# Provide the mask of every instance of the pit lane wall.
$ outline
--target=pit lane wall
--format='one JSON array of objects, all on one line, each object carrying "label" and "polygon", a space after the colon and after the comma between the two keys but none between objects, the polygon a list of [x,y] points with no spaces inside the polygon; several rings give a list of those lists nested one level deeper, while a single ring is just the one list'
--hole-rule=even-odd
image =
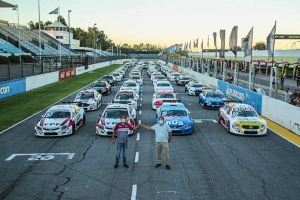
[{"label": "pit lane wall", "polygon": [[248,104],[255,108],[259,114],[289,130],[298,135],[300,135],[300,122],[299,118],[300,114],[300,108],[294,106],[286,103],[277,99],[272,98],[259,94],[247,89],[237,86],[228,83],[202,74],[173,64],[168,62],[168,66],[171,68],[189,76],[194,79],[202,82],[207,86],[220,89],[228,98]]},{"label": "pit lane wall", "polygon": [[89,65],[87,69],[83,66],[75,68],[72,68],[44,74],[13,80],[10,81],[0,82],[0,99],[6,98],[12,96],[26,92],[55,82],[69,78],[72,76],[78,75],[97,69],[115,64],[122,64],[126,61],[131,61],[127,59],[123,59],[125,60],[121,60],[109,61],[101,63]]}]

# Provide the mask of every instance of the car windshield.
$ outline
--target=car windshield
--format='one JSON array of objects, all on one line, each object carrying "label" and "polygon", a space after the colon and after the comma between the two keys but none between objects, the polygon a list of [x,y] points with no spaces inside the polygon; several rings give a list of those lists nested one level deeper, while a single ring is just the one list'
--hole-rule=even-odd
[{"label": "car windshield", "polygon": [[102,82],[97,82],[99,83],[95,83],[94,86],[95,87],[106,87],[106,84]]},{"label": "car windshield", "polygon": [[255,111],[251,110],[237,110],[239,111],[234,111],[232,112],[232,116],[237,117],[257,117],[257,115]]},{"label": "car windshield", "polygon": [[120,100],[124,100],[133,99],[134,97],[133,93],[128,93],[130,92],[126,93],[118,93],[115,98],[116,99]]},{"label": "car windshield", "polygon": [[123,108],[109,108],[107,109],[106,109],[104,114],[103,115],[104,118],[114,118],[116,119],[121,118],[122,115],[126,115],[124,116],[128,117],[128,113],[127,109]]},{"label": "car windshield", "polygon": [[172,76],[180,76],[180,74],[175,74]]},{"label": "car windshield", "polygon": [[157,98],[172,98],[173,99],[174,98],[174,94],[168,93],[160,93],[162,94],[157,94]]},{"label": "car windshield", "polygon": [[132,82],[124,82],[123,85],[123,87],[136,87],[137,86],[136,83]]},{"label": "car windshield", "polygon": [[186,77],[181,77],[181,80],[188,80],[190,78]]},{"label": "car windshield", "polygon": [[51,111],[47,112],[44,116],[46,118],[63,118],[70,117],[70,112],[68,111]]},{"label": "car windshield", "polygon": [[91,93],[82,93],[84,92],[80,93],[77,95],[78,98],[83,99],[89,99],[94,98],[94,93],[89,92]]},{"label": "car windshield", "polygon": [[203,87],[203,85],[201,84],[191,84],[191,87]]},{"label": "car windshield", "polygon": [[159,87],[163,87],[170,86],[170,84],[166,83],[158,83],[157,86]]},{"label": "car windshield", "polygon": [[114,76],[119,76],[119,74],[117,73],[113,73]]},{"label": "car windshield", "polygon": [[156,77],[156,79],[165,79],[165,77],[163,76],[158,76],[160,77]]},{"label": "car windshield", "polygon": [[206,97],[219,98],[224,98],[224,97],[221,93],[209,92],[211,93],[207,93]]},{"label": "car windshield", "polygon": [[138,76],[132,76],[131,79],[140,79],[140,77]]},{"label": "car windshield", "polygon": [[187,114],[185,110],[166,110],[162,111],[162,116],[187,116]]}]

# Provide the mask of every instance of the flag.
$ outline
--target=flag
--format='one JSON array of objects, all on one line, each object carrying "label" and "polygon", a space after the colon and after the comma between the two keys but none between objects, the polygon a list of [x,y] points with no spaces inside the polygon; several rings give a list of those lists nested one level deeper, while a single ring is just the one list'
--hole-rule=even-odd
[{"label": "flag", "polygon": [[216,40],[217,34],[218,33],[214,32],[213,31],[214,43],[215,48],[217,48],[217,41]]},{"label": "flag", "polygon": [[267,38],[267,44],[266,42],[267,46],[268,56],[270,59],[270,57],[274,57],[274,49],[275,41],[276,25],[276,21],[275,24],[273,28]]},{"label": "flag", "polygon": [[209,36],[208,34],[208,37],[207,46],[209,50]]},{"label": "flag", "polygon": [[244,52],[244,55],[245,57],[253,55],[252,54],[252,48],[253,32],[253,27],[244,39],[242,45],[242,47],[241,47]]},{"label": "flag", "polygon": [[189,49],[191,49],[191,40],[189,44]]},{"label": "flag", "polygon": [[225,30],[222,30],[221,28],[220,32],[221,46],[221,52],[219,57],[221,58],[225,58]]},{"label": "flag", "polygon": [[236,58],[237,50],[237,38],[238,30],[238,26],[234,26],[232,30],[230,35],[229,42],[230,49],[234,54]]},{"label": "flag", "polygon": [[59,7],[55,9],[48,14],[59,14]]},{"label": "flag", "polygon": [[198,48],[198,37],[195,41],[194,46],[194,48]]},{"label": "flag", "polygon": [[201,46],[202,52],[203,50],[203,38],[202,41]]}]

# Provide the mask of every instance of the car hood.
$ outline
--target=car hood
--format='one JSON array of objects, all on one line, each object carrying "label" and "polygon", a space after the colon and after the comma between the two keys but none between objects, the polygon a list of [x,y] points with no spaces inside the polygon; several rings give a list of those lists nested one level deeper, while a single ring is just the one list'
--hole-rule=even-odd
[{"label": "car hood", "polygon": [[109,128],[114,128],[116,124],[120,122],[120,118],[102,118],[101,121],[102,124]]},{"label": "car hood", "polygon": [[210,97],[206,97],[205,100],[209,102],[218,102],[219,103],[224,101],[224,98],[220,98]]},{"label": "car hood", "polygon": [[187,116],[180,116],[182,117],[176,116],[166,116],[168,117],[164,117],[165,122],[171,126],[181,126],[192,122],[192,120]]},{"label": "car hood", "polygon": [[44,128],[57,128],[64,122],[68,121],[71,118],[69,117],[65,118],[42,118],[40,122],[40,126],[42,126]]},{"label": "car hood", "polygon": [[262,119],[258,117],[234,117],[236,123],[240,125],[258,126],[264,124],[266,124],[265,120]]}]

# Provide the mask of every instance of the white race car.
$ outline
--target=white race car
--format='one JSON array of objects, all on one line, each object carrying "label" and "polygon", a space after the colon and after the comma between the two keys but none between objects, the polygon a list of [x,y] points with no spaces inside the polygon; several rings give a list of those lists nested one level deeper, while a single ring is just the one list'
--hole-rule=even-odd
[{"label": "white race car", "polygon": [[188,82],[185,86],[185,92],[188,92],[188,95],[197,95],[201,93],[202,91],[203,93],[204,87],[204,86],[202,82]]},{"label": "white race car", "polygon": [[139,97],[138,93],[134,90],[119,90],[114,98],[112,103],[127,104],[131,105],[131,106],[137,110],[139,101]]},{"label": "white race car", "polygon": [[76,103],[80,103],[79,106],[83,108],[83,109],[88,111],[93,110],[98,110],[98,109],[102,103],[102,95],[99,93],[94,89],[87,89],[80,91],[76,96],[74,101],[72,101]]},{"label": "white race car", "polygon": [[130,80],[126,81],[125,81],[120,89],[121,90],[135,90],[139,95],[140,90],[140,86],[139,85],[136,81]]},{"label": "white race car", "polygon": [[[135,125],[137,120],[136,117],[136,111],[131,106],[123,104],[111,104],[106,107],[102,115],[101,114],[101,118],[96,121],[96,134],[98,135],[107,136],[111,136],[113,132],[113,130],[115,126],[120,120],[121,116],[123,115],[127,116],[126,122],[127,121],[133,128]],[[133,131],[129,131],[129,135],[133,135]]]},{"label": "white race car", "polygon": [[161,90],[172,90],[173,92],[173,87],[170,83],[169,81],[157,81],[156,85],[154,85],[154,91]]},{"label": "white race car", "polygon": [[85,117],[85,111],[77,105],[73,104],[69,104],[71,105],[57,105],[53,106],[47,110],[46,114],[42,116],[42,119],[36,122],[35,127],[35,135],[38,136],[43,137],[47,137],[64,136],[74,134],[76,130],[84,124],[86,120]]},{"label": "white race car", "polygon": [[237,103],[230,103],[219,109],[219,122],[226,128],[228,133],[231,133],[240,135],[257,136],[266,135],[267,133],[267,124],[265,120],[260,118],[259,116],[253,107],[247,104]]},{"label": "white race car", "polygon": [[141,87],[143,84],[143,80],[141,76],[137,75],[131,75],[129,78],[129,80],[131,80],[136,81]]},{"label": "white race car", "polygon": [[173,90],[157,90],[153,95],[152,105],[152,109],[156,110],[159,107],[165,102],[176,102],[178,101],[175,94],[174,95]]}]

